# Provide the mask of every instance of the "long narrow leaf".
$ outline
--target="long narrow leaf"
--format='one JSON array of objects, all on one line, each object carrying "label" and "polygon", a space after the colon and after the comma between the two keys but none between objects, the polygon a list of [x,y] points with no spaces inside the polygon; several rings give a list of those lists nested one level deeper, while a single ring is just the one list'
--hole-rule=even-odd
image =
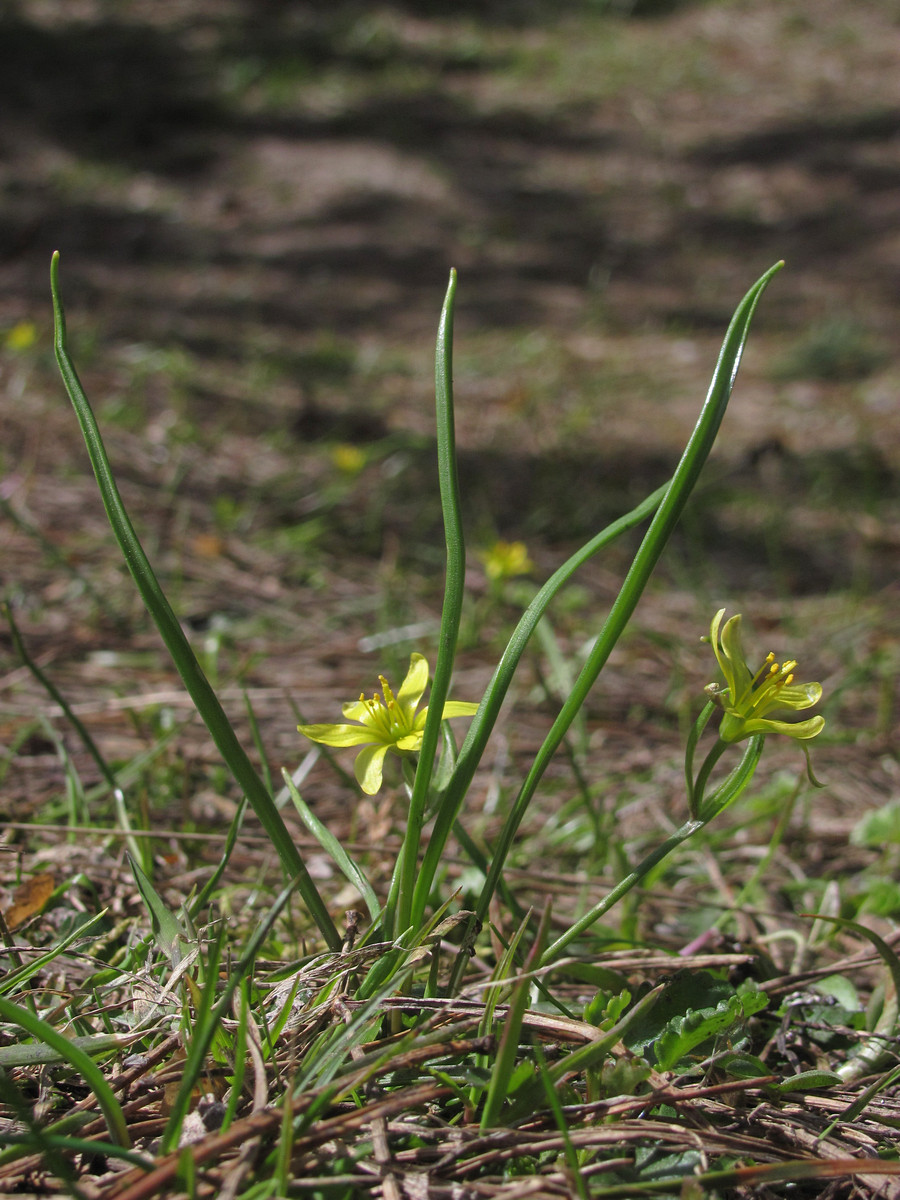
[{"label": "long narrow leaf", "polygon": [[190,695],[223,758],[265,828],[288,877],[293,880],[325,940],[333,951],[341,948],[341,937],[270,795],[242,747],[214,691],[204,673],[148,561],[120,496],[95,417],[68,352],[65,319],[58,284],[59,252],[54,252],[51,263],[51,283],[55,328],[55,346],[57,362],[84,437],[106,512],[127,566]]},{"label": "long narrow leaf", "polygon": [[[398,863],[399,883],[397,890],[397,929],[405,929],[411,924],[421,830],[424,823],[429,786],[439,739],[443,708],[448,695],[460,625],[465,579],[465,550],[456,459],[452,372],[452,350],[456,281],[456,271],[451,272],[440,321],[435,357],[436,419],[439,485],[446,546],[446,575],[437,660],[430,692],[428,711],[409,809],[406,832]],[[390,938],[395,930],[389,901],[385,916],[385,935]]]},{"label": "long narrow leaf", "polygon": [[59,943],[46,953],[31,959],[22,966],[13,971],[7,971],[0,979],[0,994],[10,994],[21,988],[27,981],[62,954],[75,942],[86,940],[89,932],[106,917],[109,909],[103,909],[86,920],[84,924],[70,931]]},{"label": "long narrow leaf", "polygon": [[228,864],[242,826],[247,804],[246,797],[243,797],[236,810],[230,825],[221,857],[212,875],[190,905],[189,914],[192,919],[196,919],[214,894]]},{"label": "long narrow leaf", "polygon": [[441,802],[420,870],[414,899],[413,922],[420,922],[446,844],[487,744],[519,662],[546,609],[557,594],[579,568],[603,548],[651,515],[663,499],[667,484],[659,488],[632,510],[606,527],[567,560],[540,589],[522,616],[496,668],[460,750],[456,767]]},{"label": "long narrow leaf", "polygon": [[188,939],[185,929],[176,917],[168,908],[139,864],[132,856],[128,854],[129,863],[139,891],[149,914],[154,937],[158,947],[166,956],[174,967],[178,966],[182,958],[181,947]]},{"label": "long narrow leaf", "polygon": [[[28,1042],[30,1043],[6,1045],[0,1047],[0,1069],[16,1067],[31,1067],[48,1064],[56,1064],[66,1061],[66,1056],[58,1049],[44,1042]],[[66,1039],[69,1046],[73,1046],[92,1056],[98,1056],[126,1049],[136,1041],[147,1036],[146,1029],[127,1035],[103,1034],[88,1035]]]},{"label": "long narrow leaf", "polygon": [[377,921],[380,913],[380,905],[372,887],[362,870],[350,857],[339,841],[315,815],[300,795],[289,772],[283,769],[282,773],[284,781],[296,810],[310,832],[314,836],[325,851],[330,855],[345,877],[359,892],[366,904],[372,922]]},{"label": "long narrow leaf", "polygon": [[113,1141],[126,1149],[132,1146],[124,1115],[116,1097],[99,1068],[81,1047],[31,1011],[4,998],[0,998],[0,1018],[25,1030],[29,1035],[48,1046],[82,1076],[95,1095]]},{"label": "long narrow leaf", "polygon": [[782,264],[774,266],[751,288],[738,307],[727,331],[705,403],[664,498],[653,518],[588,659],[537,754],[510,812],[497,844],[490,871],[476,906],[476,920],[483,920],[495,891],[514,837],[544,773],[626,626],[672,533],[711,450],[727,407],[755,308],[764,289]]},{"label": "long narrow leaf", "polygon": [[[549,903],[543,913],[535,941],[530,949],[524,965],[523,976],[514,988],[503,1023],[503,1028],[488,1088],[480,1124],[480,1131],[483,1135],[498,1122],[506,1098],[518,1055],[520,1037],[531,985],[529,974],[537,964],[543,952],[550,916]],[[512,944],[504,957],[512,967],[516,947]],[[524,922],[519,931],[519,937],[524,929]]]}]

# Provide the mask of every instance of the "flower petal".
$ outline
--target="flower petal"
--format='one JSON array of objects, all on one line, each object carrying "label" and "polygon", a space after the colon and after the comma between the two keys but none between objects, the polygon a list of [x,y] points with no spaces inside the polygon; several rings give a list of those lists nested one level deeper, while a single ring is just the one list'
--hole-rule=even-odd
[{"label": "flower petal", "polygon": [[416,752],[421,749],[423,741],[423,735],[421,731],[415,731],[397,739],[394,744],[397,750],[408,752]]},{"label": "flower petal", "polygon": [[812,682],[798,685],[787,685],[776,690],[776,700],[771,707],[785,708],[800,710],[813,706],[821,699],[823,687],[818,683]]},{"label": "flower petal", "polygon": [[726,685],[730,684],[728,673],[728,668],[721,649],[720,626],[726,610],[722,607],[714,616],[711,623],[709,639],[717,661],[722,672],[726,677]]},{"label": "flower petal", "polygon": [[413,652],[410,658],[410,668],[400,687],[396,698],[405,711],[411,716],[415,710],[427,686],[429,677],[429,669],[427,660],[421,654]]},{"label": "flower petal", "polygon": [[328,745],[342,747],[371,743],[373,739],[372,731],[364,727],[341,724],[315,724],[298,726],[298,731],[311,740]]},{"label": "flower petal", "polygon": [[447,701],[444,705],[442,713],[442,720],[456,717],[473,715],[477,712],[479,705],[473,702]]},{"label": "flower petal", "polygon": [[726,678],[734,703],[739,703],[744,694],[750,687],[753,678],[747,666],[742,646],[741,627],[741,615],[737,614],[726,622],[721,633],[722,657],[717,656]]},{"label": "flower petal", "polygon": [[342,705],[342,713],[347,719],[359,722],[364,722],[369,715],[369,709],[365,700],[362,697],[359,701],[345,702]]},{"label": "flower petal", "polygon": [[804,721],[793,723],[761,718],[752,718],[743,722],[743,736],[748,736],[754,733],[776,733],[783,734],[798,740],[809,740],[819,735],[825,724],[825,718],[819,715]]},{"label": "flower petal", "polygon": [[374,796],[382,787],[382,774],[384,758],[389,747],[383,744],[368,747],[360,752],[356,758],[354,768],[356,777],[364,793]]}]

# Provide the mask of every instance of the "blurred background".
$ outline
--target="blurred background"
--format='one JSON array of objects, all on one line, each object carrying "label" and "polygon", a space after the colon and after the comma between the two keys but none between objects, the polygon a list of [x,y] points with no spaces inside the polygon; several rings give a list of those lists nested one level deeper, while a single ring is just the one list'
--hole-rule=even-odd
[{"label": "blurred background", "polygon": [[[486,0],[304,3],[299,0],[5,0],[0,6],[0,445],[3,583],[34,649],[90,707],[90,689],[139,690],[169,676],[113,548],[52,358],[49,258],[58,248],[71,345],[142,537],[214,673],[257,685],[262,714],[277,714],[276,754],[299,755],[283,697],[289,689],[315,721],[382,668],[374,649],[408,662],[407,625],[432,638],[440,605],[442,551],[433,464],[433,342],[449,268],[459,270],[455,372],[465,514],[474,550],[521,538],[541,579],[570,549],[668,478],[701,405],[729,317],[745,290],[777,259],[787,263],[762,300],[721,440],[615,679],[597,702],[596,718],[675,737],[709,672],[696,644],[718,604],[754,610],[760,638],[788,630],[815,678],[830,679],[844,728],[867,730],[860,770],[875,798],[894,794],[900,545],[898,308],[900,273],[900,5],[894,0]],[[477,694],[504,622],[475,554],[457,695]],[[560,623],[573,648],[593,633],[634,542],[588,570]],[[34,705],[6,640],[8,719]],[[56,759],[43,748],[41,797],[58,785]],[[26,808],[36,795],[22,781],[14,794]]]}]

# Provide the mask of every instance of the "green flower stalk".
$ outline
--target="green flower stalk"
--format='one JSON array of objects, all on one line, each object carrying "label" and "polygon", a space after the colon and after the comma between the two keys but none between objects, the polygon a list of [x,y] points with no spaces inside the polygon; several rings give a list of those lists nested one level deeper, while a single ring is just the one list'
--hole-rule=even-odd
[{"label": "green flower stalk", "polygon": [[824,729],[825,719],[820,715],[796,723],[770,719],[765,715],[777,708],[798,711],[813,707],[822,696],[822,686],[818,682],[794,684],[795,661],[776,662],[774,653],[769,652],[761,668],[754,674],[747,665],[741,642],[741,614],[735,615],[722,625],[725,609],[720,609],[712,620],[709,639],[725,680],[725,688],[713,682],[706,687],[706,692],[724,711],[718,734],[723,742],[733,743],[756,734],[777,733],[805,741],[815,738]]},{"label": "green flower stalk", "polygon": [[[379,676],[383,692],[367,700],[362,693],[358,701],[345,703],[342,707],[343,715],[355,724],[319,724],[298,726],[298,731],[311,740],[334,747],[363,746],[355,761],[355,775],[365,794],[374,795],[381,789],[384,759],[389,751],[405,758],[421,751],[428,706],[416,711],[429,681],[428,661],[420,654],[412,653],[409,670],[395,696],[384,676]],[[476,703],[448,700],[443,706],[442,719],[474,715],[478,707]]]}]

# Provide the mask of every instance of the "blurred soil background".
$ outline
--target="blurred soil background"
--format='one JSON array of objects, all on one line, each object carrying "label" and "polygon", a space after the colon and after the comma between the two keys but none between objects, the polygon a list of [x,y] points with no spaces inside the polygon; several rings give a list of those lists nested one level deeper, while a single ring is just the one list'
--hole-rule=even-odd
[{"label": "blurred soil background", "polygon": [[[730,315],[748,286],[777,259],[787,261],[761,302],[721,440],[654,584],[589,705],[577,752],[594,813],[578,802],[565,756],[540,793],[534,826],[523,831],[522,867],[538,852],[577,892],[611,813],[636,837],[681,819],[680,750],[713,665],[700,639],[717,607],[744,612],[753,659],[772,649],[826,686],[828,726],[814,753],[828,790],[800,804],[775,870],[776,891],[832,875],[851,909],[900,914],[896,874],[900,819],[848,845],[862,814],[900,799],[897,723],[900,652],[900,351],[900,4],[893,0],[711,0],[695,3],[511,0],[367,4],[224,0],[8,0],[0,5],[0,574],[28,648],[117,765],[155,747],[153,785],[137,771],[126,801],[146,825],[221,836],[237,800],[169,667],[115,550],[53,357],[48,262],[58,248],[71,345],[133,518],[174,604],[243,729],[247,688],[274,769],[302,760],[295,708],[309,721],[337,720],[339,702],[373,690],[380,670],[401,678],[412,648],[434,654],[443,569],[433,439],[433,343],[449,268],[459,269],[455,369],[461,475],[471,547],[470,589],[454,695],[478,698],[526,589],[541,580],[578,544],[668,478],[699,411]],[[6,847],[45,858],[55,837],[20,824],[114,824],[109,800],[74,733],[19,661],[7,630],[0,631],[0,731]],[[473,800],[490,824],[553,717],[553,695],[603,620],[636,538],[589,565],[553,613],[561,661],[530,660]],[[321,762],[302,786],[306,797],[340,834],[368,846],[389,842],[403,811],[397,796],[353,805],[347,787]],[[772,747],[759,780],[770,805],[737,820],[718,853],[754,862],[803,762],[796,746]],[[497,598],[476,555],[499,538],[524,540],[536,569]],[[723,903],[729,886],[704,862],[703,885]],[[97,861],[98,837],[65,850]],[[15,875],[14,853],[0,863],[0,883]]]}]

